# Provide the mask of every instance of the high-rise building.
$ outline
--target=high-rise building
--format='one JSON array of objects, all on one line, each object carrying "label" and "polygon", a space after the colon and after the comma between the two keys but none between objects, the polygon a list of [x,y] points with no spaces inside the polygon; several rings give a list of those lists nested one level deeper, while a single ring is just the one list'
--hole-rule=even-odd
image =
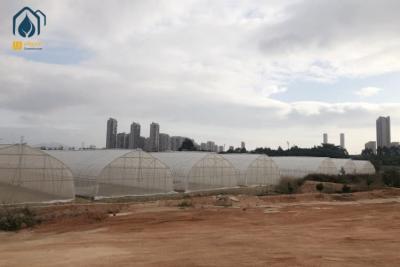
[{"label": "high-rise building", "polygon": [[205,143],[201,143],[200,146],[200,150],[202,151],[206,151],[207,149],[207,144]]},{"label": "high-rise building", "polygon": [[379,117],[376,121],[377,145],[377,148],[390,147],[391,139],[390,118],[389,116],[387,117]]},{"label": "high-rise building", "polygon": [[159,135],[160,143],[159,147],[159,151],[166,151],[171,150],[170,136],[169,135],[164,133],[160,133]]},{"label": "high-rise building", "polygon": [[116,148],[117,142],[117,120],[113,118],[109,118],[107,122],[106,144],[106,149],[111,149]]},{"label": "high-rise building", "polygon": [[211,151],[210,152],[214,151],[215,143],[216,142],[211,141],[207,141],[207,151]]},{"label": "high-rise building", "polygon": [[241,143],[241,149],[246,149],[245,143],[243,140]]},{"label": "high-rise building", "polygon": [[117,136],[117,141],[116,148],[120,149],[124,149],[128,148],[128,145],[129,135],[127,135],[127,134],[123,132],[124,133],[118,133]]},{"label": "high-rise building", "polygon": [[143,150],[145,150],[146,137],[145,139],[145,137],[139,136],[139,140],[138,147],[139,148]]},{"label": "high-rise building", "polygon": [[133,149],[140,148],[139,144],[140,140],[140,132],[141,128],[140,124],[133,122],[130,127],[129,142],[129,148]]},{"label": "high-rise building", "polygon": [[218,151],[219,152],[224,152],[224,146],[219,146]]},{"label": "high-rise building", "polygon": [[370,141],[365,144],[365,149],[369,149],[372,150],[373,153],[376,154],[376,149],[377,151],[376,146],[376,142],[374,141]]},{"label": "high-rise building", "polygon": [[150,139],[151,138],[144,138],[144,146],[143,150],[148,152],[152,152],[152,145]]},{"label": "high-rise building", "polygon": [[340,133],[340,146],[341,148],[345,148],[345,137],[344,133]]},{"label": "high-rise building", "polygon": [[125,134],[124,147],[124,149],[129,149],[130,135],[129,134]]},{"label": "high-rise building", "polygon": [[160,140],[159,139],[159,135],[160,127],[158,123],[156,123],[152,122],[150,126],[150,135],[149,139],[150,145],[150,151],[157,152],[159,151],[159,144]]},{"label": "high-rise building", "polygon": [[323,144],[328,144],[328,135],[329,134],[325,133],[323,135]]}]

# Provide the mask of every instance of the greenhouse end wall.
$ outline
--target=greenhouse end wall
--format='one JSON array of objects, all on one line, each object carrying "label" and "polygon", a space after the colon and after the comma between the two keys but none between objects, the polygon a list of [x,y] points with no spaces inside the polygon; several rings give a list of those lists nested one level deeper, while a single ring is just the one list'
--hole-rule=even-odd
[{"label": "greenhouse end wall", "polygon": [[222,154],[224,158],[228,160],[235,168],[237,173],[237,177],[238,185],[244,186],[263,185],[275,185],[279,184],[280,178],[280,174],[279,169],[275,162],[271,158],[266,155],[248,154]]},{"label": "greenhouse end wall", "polygon": [[367,160],[353,160],[354,163],[356,167],[356,173],[359,174],[375,174],[376,172],[374,165],[369,161]]},{"label": "greenhouse end wall", "polygon": [[174,180],[174,189],[177,191],[202,191],[225,188],[237,187],[236,172],[232,164],[220,155],[214,153],[196,152],[160,152],[151,154],[171,168]]},{"label": "greenhouse end wall", "polygon": [[23,144],[15,145],[2,145],[0,148],[0,202],[5,204],[38,202],[67,201],[74,199],[75,194],[72,174],[68,167],[53,157],[42,151]]}]

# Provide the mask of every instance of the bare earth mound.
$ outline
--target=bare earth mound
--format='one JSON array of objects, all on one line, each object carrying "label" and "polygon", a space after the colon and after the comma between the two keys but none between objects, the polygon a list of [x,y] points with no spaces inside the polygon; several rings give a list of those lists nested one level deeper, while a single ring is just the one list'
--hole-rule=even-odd
[{"label": "bare earth mound", "polygon": [[[184,208],[176,207],[183,200],[165,200],[153,202],[128,204],[105,204],[67,205],[45,208],[41,212],[49,218],[46,222],[32,230],[25,230],[18,233],[0,233],[0,266],[187,266],[398,266],[400,259],[400,191],[392,189],[346,195],[331,195],[309,194],[290,196],[273,196],[269,197],[239,196],[232,197],[232,207],[217,207],[215,197],[199,197],[186,200],[190,207]],[[106,213],[112,213],[106,218],[101,217]]]}]

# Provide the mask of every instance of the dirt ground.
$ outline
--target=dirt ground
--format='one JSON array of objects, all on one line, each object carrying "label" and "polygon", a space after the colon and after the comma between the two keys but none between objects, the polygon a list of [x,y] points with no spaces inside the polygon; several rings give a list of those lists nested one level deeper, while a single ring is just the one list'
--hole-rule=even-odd
[{"label": "dirt ground", "polygon": [[[14,233],[0,232],[0,266],[172,266],[353,266],[400,266],[400,190],[389,189],[346,195],[307,194],[284,196],[234,196],[231,200],[233,207],[215,207],[215,197],[197,197],[184,200],[194,206],[183,208],[176,207],[182,200],[163,200],[143,203],[121,204],[79,204],[47,207],[39,211],[49,218],[38,227]],[[105,219],[100,216],[111,212]]]}]

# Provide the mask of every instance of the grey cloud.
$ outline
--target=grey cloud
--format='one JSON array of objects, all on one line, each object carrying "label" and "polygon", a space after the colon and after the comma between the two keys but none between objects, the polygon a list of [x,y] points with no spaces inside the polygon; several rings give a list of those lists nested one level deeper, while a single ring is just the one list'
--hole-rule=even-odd
[{"label": "grey cloud", "polygon": [[334,1],[326,0],[310,0],[289,6],[287,10],[288,15],[288,19],[282,23],[272,27],[268,26],[264,29],[262,37],[261,47],[266,53],[316,49],[327,49],[341,42],[351,42],[355,40],[360,41],[377,40],[371,38],[383,38],[389,34],[393,34],[398,31],[398,26],[400,23],[400,18],[397,14],[400,7],[400,2],[395,0],[381,1],[367,0]]}]

